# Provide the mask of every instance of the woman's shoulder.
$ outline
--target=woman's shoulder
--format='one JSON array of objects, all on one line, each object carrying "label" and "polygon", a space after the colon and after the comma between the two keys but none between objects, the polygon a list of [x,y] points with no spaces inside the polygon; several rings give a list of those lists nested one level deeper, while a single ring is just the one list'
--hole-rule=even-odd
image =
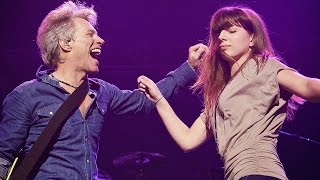
[{"label": "woman's shoulder", "polygon": [[283,59],[276,57],[270,57],[266,59],[265,59],[262,64],[261,69],[261,71],[268,72],[277,73],[282,70],[287,69],[293,69],[289,67]]},{"label": "woman's shoulder", "polygon": [[266,65],[267,65],[271,68],[289,68],[284,60],[278,57],[269,57],[266,61]]}]

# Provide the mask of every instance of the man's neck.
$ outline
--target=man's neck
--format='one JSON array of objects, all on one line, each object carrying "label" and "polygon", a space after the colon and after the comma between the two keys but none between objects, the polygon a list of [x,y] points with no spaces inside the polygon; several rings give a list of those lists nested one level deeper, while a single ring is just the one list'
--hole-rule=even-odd
[{"label": "man's neck", "polygon": [[87,75],[86,73],[73,70],[68,69],[68,70],[63,68],[59,68],[51,74],[59,80],[69,84],[76,87],[80,86],[80,85],[86,77],[87,79]]}]

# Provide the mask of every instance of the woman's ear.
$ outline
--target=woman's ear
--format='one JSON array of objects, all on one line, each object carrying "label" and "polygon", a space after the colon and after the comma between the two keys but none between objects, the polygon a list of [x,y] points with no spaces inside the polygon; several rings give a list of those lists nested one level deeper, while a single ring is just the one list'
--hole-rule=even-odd
[{"label": "woman's ear", "polygon": [[249,47],[253,47],[254,45],[254,35],[253,33],[250,37],[250,40]]}]

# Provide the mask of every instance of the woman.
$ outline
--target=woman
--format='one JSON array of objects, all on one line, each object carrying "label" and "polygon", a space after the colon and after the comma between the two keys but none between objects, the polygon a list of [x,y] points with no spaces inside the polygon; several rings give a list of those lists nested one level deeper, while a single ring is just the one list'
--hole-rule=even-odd
[{"label": "woman", "polygon": [[[213,15],[210,25],[210,35],[208,49],[203,57],[203,62],[200,68],[200,75],[193,88],[203,90],[204,96],[204,112],[198,117],[189,129],[175,114],[156,86],[153,81],[144,76],[138,77],[139,89],[146,94],[149,99],[156,103],[157,110],[170,134],[179,146],[185,151],[189,151],[201,145],[212,133],[215,137],[219,153],[223,158],[225,169],[225,179],[231,180],[238,179],[287,179],[283,166],[280,161],[276,151],[277,141],[281,127],[289,112],[287,108],[294,108],[291,101],[301,102],[297,96],[309,101],[320,102],[320,80],[303,76],[296,71],[281,63],[274,53],[265,24],[257,13],[248,8],[238,7],[225,7],[220,9]],[[189,48],[189,59],[199,58],[205,49],[203,45],[199,44]]]}]

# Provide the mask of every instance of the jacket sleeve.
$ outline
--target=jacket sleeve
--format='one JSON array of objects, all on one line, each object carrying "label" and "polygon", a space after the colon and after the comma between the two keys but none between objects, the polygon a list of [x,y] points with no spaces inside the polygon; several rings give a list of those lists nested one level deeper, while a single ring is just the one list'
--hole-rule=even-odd
[{"label": "jacket sleeve", "polygon": [[[107,92],[108,111],[114,114],[118,115],[122,115],[128,113],[133,114],[139,112],[149,113],[151,111],[156,107],[153,102],[149,101],[145,95],[141,93],[136,89],[132,91],[128,90],[121,90],[115,86],[111,84],[106,84],[105,89]],[[196,73],[190,66],[186,61],[179,67],[175,70],[168,73],[166,77],[158,82],[157,81],[157,85],[165,98],[169,98],[175,94],[177,94],[180,90],[189,86],[194,82],[197,77]]]}]

